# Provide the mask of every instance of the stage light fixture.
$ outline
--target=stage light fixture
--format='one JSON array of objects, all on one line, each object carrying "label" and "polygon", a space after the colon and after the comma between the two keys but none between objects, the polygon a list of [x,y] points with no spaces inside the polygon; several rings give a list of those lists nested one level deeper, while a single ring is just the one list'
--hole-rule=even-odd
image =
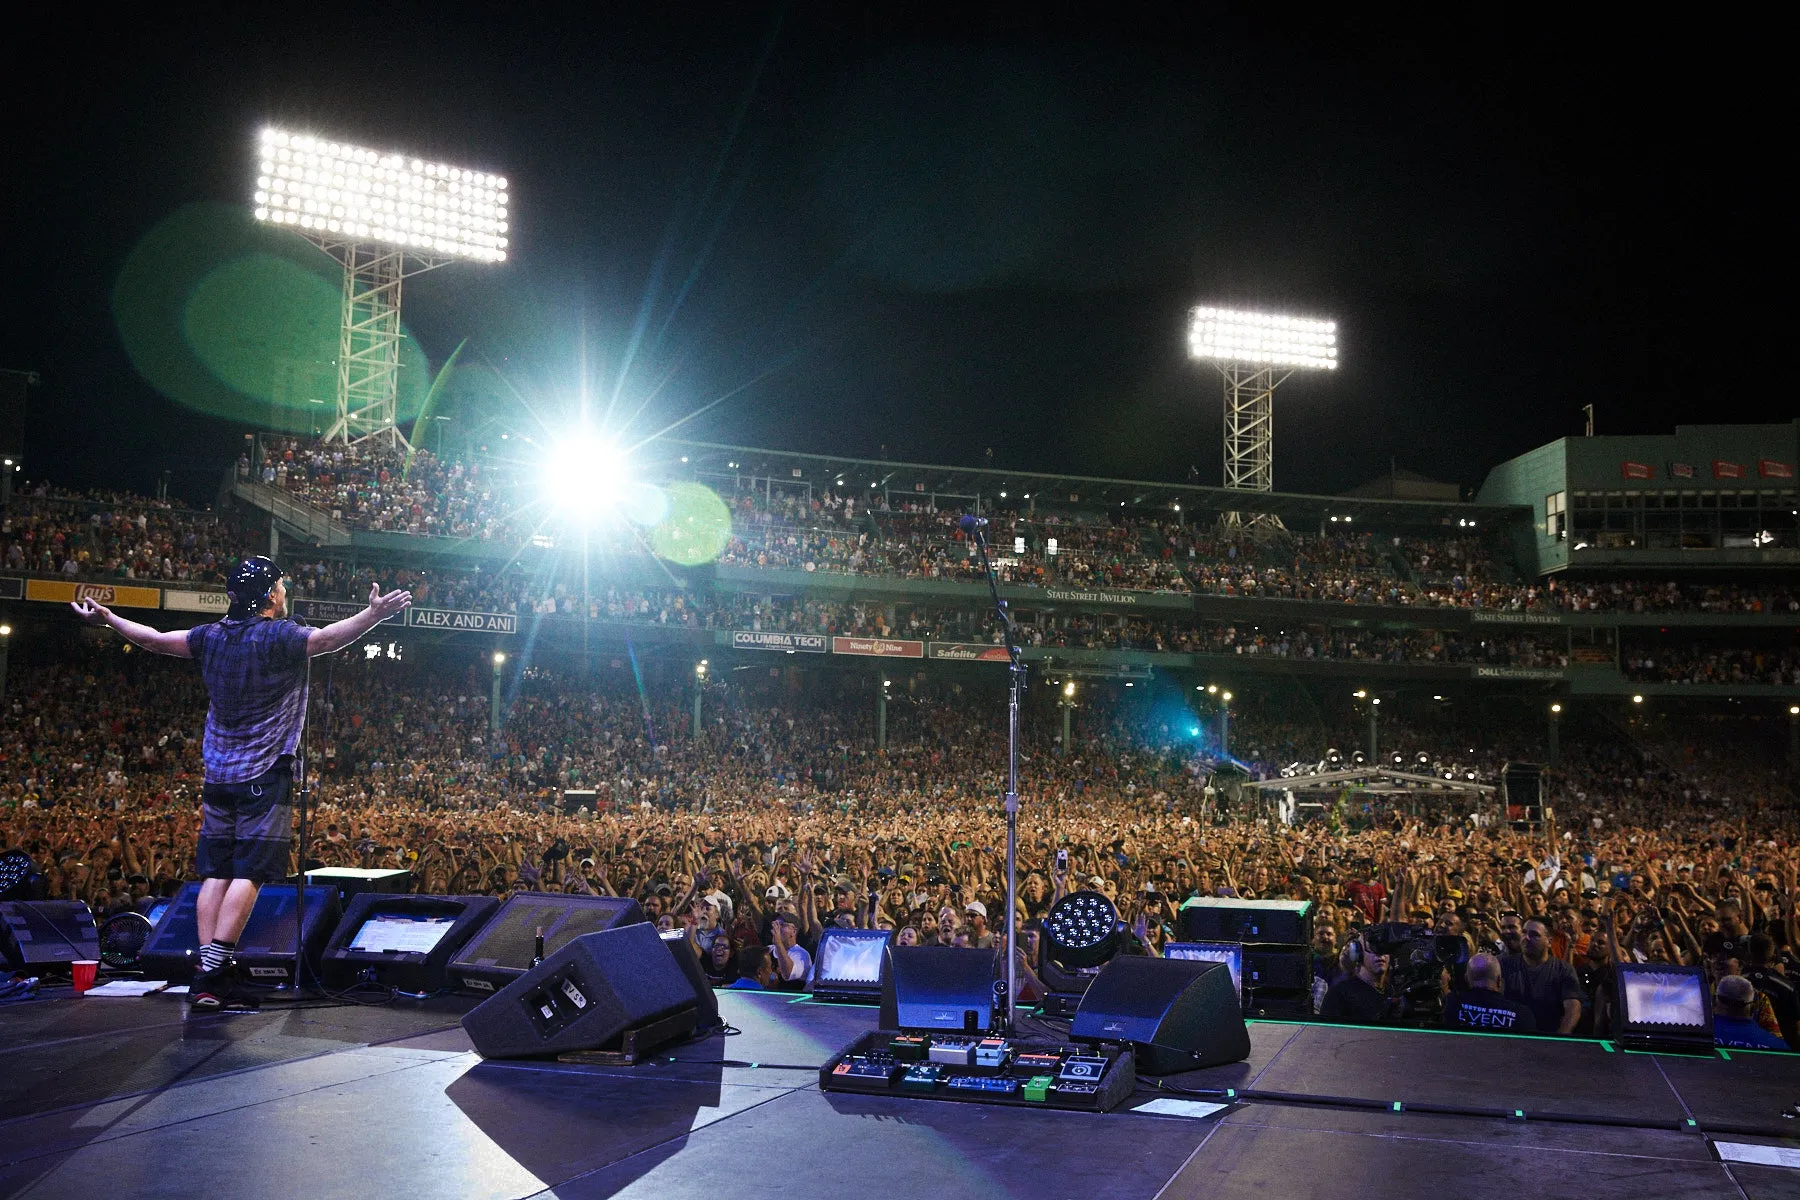
[{"label": "stage light fixture", "polygon": [[504,261],[509,243],[509,181],[498,175],[425,161],[277,128],[267,128],[258,139],[257,175],[252,196],[256,220],[357,242],[381,242],[428,255],[491,262]]},{"label": "stage light fixture", "polygon": [[616,445],[590,431],[583,430],[554,442],[544,458],[540,480],[546,499],[554,510],[587,518],[595,516],[617,505],[627,491],[629,480],[625,456]]},{"label": "stage light fixture", "polygon": [[34,874],[31,856],[22,849],[11,849],[0,855],[0,900],[28,899],[29,881]]},{"label": "stage light fixture", "polygon": [[1338,362],[1337,330],[1335,321],[1272,313],[1263,313],[1199,305],[1190,312],[1189,347],[1192,357],[1210,360],[1312,369],[1336,369]]},{"label": "stage light fixture", "polygon": [[1071,969],[1097,966],[1114,956],[1120,948],[1122,928],[1117,909],[1104,893],[1083,889],[1069,894],[1055,904],[1042,923],[1047,955],[1059,965]]}]

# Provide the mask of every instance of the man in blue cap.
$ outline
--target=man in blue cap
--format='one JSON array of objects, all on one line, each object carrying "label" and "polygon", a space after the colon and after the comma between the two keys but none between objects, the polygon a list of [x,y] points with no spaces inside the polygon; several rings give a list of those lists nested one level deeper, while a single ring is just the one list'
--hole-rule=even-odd
[{"label": "man in blue cap", "polygon": [[405,610],[413,599],[409,592],[371,590],[367,608],[325,628],[308,628],[288,619],[285,585],[279,567],[268,557],[256,556],[240,561],[227,581],[230,609],[222,620],[183,631],[164,632],[124,619],[90,598],[71,605],[86,624],[109,626],[130,642],[150,652],[198,660],[210,700],[203,745],[205,772],[197,871],[203,881],[197,904],[201,969],[190,987],[189,1001],[195,1008],[218,1009],[231,997],[235,948],[262,885],[288,876],[292,837],[291,770],[304,725],[308,659],[347,647],[380,622]]}]

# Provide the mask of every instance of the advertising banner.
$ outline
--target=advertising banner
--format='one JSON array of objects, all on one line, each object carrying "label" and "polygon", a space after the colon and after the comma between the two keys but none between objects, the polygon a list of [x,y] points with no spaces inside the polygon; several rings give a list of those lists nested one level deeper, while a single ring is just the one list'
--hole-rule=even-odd
[{"label": "advertising banner", "polygon": [[1668,467],[1671,478],[1692,479],[1696,477],[1696,472],[1694,467],[1691,463],[1671,462]]},{"label": "advertising banner", "polygon": [[936,660],[1005,663],[1009,661],[1005,646],[976,643],[930,642],[927,647],[929,658]]},{"label": "advertising banner", "polygon": [[1559,626],[1564,623],[1562,617],[1556,614],[1487,611],[1472,611],[1469,618],[1472,623],[1491,624]]},{"label": "advertising banner", "polygon": [[295,599],[290,604],[290,609],[295,617],[316,621],[333,622],[353,616],[362,611],[365,605],[350,601],[337,601],[310,599]]},{"label": "advertising banner", "polygon": [[832,637],[831,642],[832,653],[836,654],[907,658],[924,658],[924,641],[846,637]]},{"label": "advertising banner", "polygon": [[1764,478],[1770,478],[1789,479],[1793,478],[1793,469],[1791,465],[1776,460],[1760,459],[1758,465],[1759,475]]},{"label": "advertising banner", "polygon": [[1746,468],[1741,464],[1720,460],[1714,460],[1712,464],[1714,479],[1740,479],[1746,477]]},{"label": "advertising banner", "polygon": [[1622,474],[1625,479],[1649,480],[1654,478],[1654,470],[1651,465],[1627,460],[1621,463]]},{"label": "advertising banner", "polygon": [[828,647],[825,635],[775,632],[731,631],[732,648],[815,653],[825,653]]},{"label": "advertising banner", "polygon": [[1566,679],[1566,672],[1560,669],[1478,665],[1473,668],[1474,678],[1481,679],[1519,680],[1534,681],[1560,681]]},{"label": "advertising banner", "polygon": [[223,615],[228,612],[230,605],[230,595],[221,591],[189,591],[168,589],[163,592],[163,606],[165,610]]},{"label": "advertising banner", "polygon": [[30,579],[25,582],[25,599],[32,601],[69,603],[81,599],[91,599],[110,607],[157,608],[161,607],[161,591],[157,588],[81,582]]},{"label": "advertising banner", "polygon": [[416,608],[407,609],[406,622],[409,627],[506,634],[516,634],[518,617],[514,614],[509,614]]}]

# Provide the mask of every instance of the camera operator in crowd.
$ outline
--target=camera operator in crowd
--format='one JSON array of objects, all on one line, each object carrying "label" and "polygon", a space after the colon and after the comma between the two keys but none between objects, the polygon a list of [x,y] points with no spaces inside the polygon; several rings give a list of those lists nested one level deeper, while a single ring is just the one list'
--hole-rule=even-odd
[{"label": "camera operator in crowd", "polygon": [[1386,1022],[1391,1006],[1382,989],[1389,956],[1377,952],[1366,944],[1365,937],[1360,935],[1346,943],[1339,960],[1346,975],[1326,990],[1318,1013],[1322,1019],[1352,1024],[1381,1024]]}]

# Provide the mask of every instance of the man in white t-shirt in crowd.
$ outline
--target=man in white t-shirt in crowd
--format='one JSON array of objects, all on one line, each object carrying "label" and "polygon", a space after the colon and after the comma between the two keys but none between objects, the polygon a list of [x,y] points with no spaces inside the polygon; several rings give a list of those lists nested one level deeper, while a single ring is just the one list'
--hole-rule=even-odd
[{"label": "man in white t-shirt in crowd", "polygon": [[798,925],[793,913],[779,911],[771,916],[771,930],[772,942],[769,948],[774,961],[773,974],[777,990],[802,991],[810,978],[812,966],[811,956],[798,942]]},{"label": "man in white t-shirt in crowd", "polygon": [[965,907],[965,914],[969,928],[968,935],[968,944],[973,947],[990,950],[995,944],[995,935],[988,927],[987,908],[981,901],[970,901]]}]

